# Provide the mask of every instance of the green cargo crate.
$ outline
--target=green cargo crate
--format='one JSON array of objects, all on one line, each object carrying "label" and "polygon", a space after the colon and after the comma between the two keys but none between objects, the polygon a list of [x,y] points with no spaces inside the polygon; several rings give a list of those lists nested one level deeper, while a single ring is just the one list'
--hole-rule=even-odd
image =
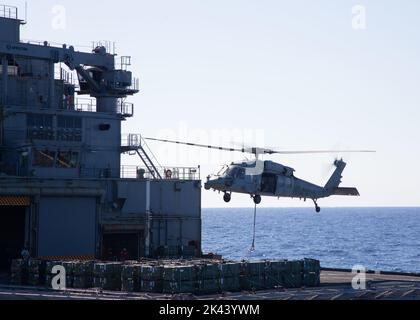
[{"label": "green cargo crate", "polygon": [[12,260],[11,267],[11,284],[16,285],[26,285],[28,280],[28,262],[24,260],[20,259],[15,259],[17,260]]},{"label": "green cargo crate", "polygon": [[241,290],[252,291],[257,291],[266,289],[266,280],[264,276],[241,276],[240,278],[240,282]]},{"label": "green cargo crate", "polygon": [[95,277],[94,280],[94,287],[96,288],[100,288],[104,290],[115,291],[120,291],[121,289],[121,280],[120,278],[116,278],[108,277],[109,278],[101,277]]},{"label": "green cargo crate", "polygon": [[72,275],[66,275],[66,288],[73,288],[73,281],[74,279]]},{"label": "green cargo crate", "polygon": [[265,286],[267,289],[271,289],[280,287],[284,287],[284,279],[283,274],[279,274],[277,273],[275,274],[271,273],[267,273],[265,277]]},{"label": "green cargo crate", "polygon": [[281,274],[282,274],[286,271],[286,267],[287,261],[283,260],[280,260],[276,261],[267,261],[266,266],[268,274],[269,273],[274,276]]},{"label": "green cargo crate", "polygon": [[209,280],[216,279],[220,278],[220,275],[219,264],[213,263],[209,263],[205,264],[196,265],[197,279],[202,280]]},{"label": "green cargo crate", "polygon": [[303,271],[306,272],[320,272],[321,267],[320,265],[320,261],[314,259],[310,259],[306,258],[303,261]]},{"label": "green cargo crate", "polygon": [[220,288],[222,292],[237,292],[241,291],[240,276],[238,275],[239,276],[231,277],[222,277],[220,280]]},{"label": "green cargo crate", "polygon": [[260,276],[265,274],[267,269],[267,265],[265,261],[252,261],[250,262],[244,262],[242,265],[242,273],[247,275],[254,276]]},{"label": "green cargo crate", "polygon": [[100,262],[102,263],[95,263],[94,266],[94,276],[99,278],[102,277],[120,277],[121,273],[122,265],[122,263],[116,262],[108,263],[104,263]]},{"label": "green cargo crate", "polygon": [[75,262],[67,261],[66,261],[62,263],[62,266],[65,268],[66,272],[66,276],[73,276],[74,272]]},{"label": "green cargo crate", "polygon": [[164,281],[163,284],[163,293],[168,294],[194,293],[196,291],[197,287],[197,282],[193,281]]},{"label": "green cargo crate", "polygon": [[141,280],[140,283],[140,290],[141,292],[156,293],[162,293],[163,291],[163,281],[153,281]]},{"label": "green cargo crate", "polygon": [[196,270],[193,265],[189,266],[187,265],[185,266],[165,266],[163,272],[163,280],[166,281],[173,282],[192,281],[196,279],[197,278],[197,274]]},{"label": "green cargo crate", "polygon": [[213,294],[220,293],[221,291],[220,283],[220,279],[216,278],[214,279],[207,279],[201,280],[197,282],[196,291],[197,289],[196,294],[201,295]]},{"label": "green cargo crate", "polygon": [[299,260],[295,261],[286,261],[285,263],[286,273],[290,273],[295,274],[304,272],[303,271],[303,262],[302,260]]},{"label": "green cargo crate", "polygon": [[142,265],[140,269],[140,278],[141,280],[152,281],[163,281],[164,267],[162,266]]},{"label": "green cargo crate", "polygon": [[220,273],[220,277],[237,277],[239,280],[239,278],[241,271],[241,264],[239,263],[222,263],[218,266]]},{"label": "green cargo crate", "polygon": [[73,275],[78,277],[85,276],[92,277],[94,273],[94,261],[77,261],[79,262],[74,262],[73,267]]},{"label": "green cargo crate", "polygon": [[[27,284],[30,286],[38,286],[42,285],[42,279],[38,273],[29,273],[28,276],[27,280]],[[45,281],[44,282],[45,284]]]},{"label": "green cargo crate", "polygon": [[138,279],[128,278],[124,278],[121,282],[121,291],[126,292],[135,292],[139,291],[139,284]]},{"label": "green cargo crate", "polygon": [[93,277],[89,276],[74,276],[73,278],[72,287],[78,289],[85,289],[92,288],[93,286]]},{"label": "green cargo crate", "polygon": [[121,268],[121,278],[124,279],[137,279],[140,277],[140,273],[141,265],[136,265],[133,264],[129,265],[123,265]]},{"label": "green cargo crate", "polygon": [[14,259],[16,260],[12,260],[11,267],[11,273],[19,273],[28,269],[28,261],[27,261],[20,259]]},{"label": "green cargo crate", "polygon": [[287,288],[298,288],[302,287],[303,282],[303,278],[302,274],[285,273],[284,278],[284,287]]},{"label": "green cargo crate", "polygon": [[316,272],[308,272],[303,275],[303,285],[307,287],[318,287],[320,284],[320,274]]},{"label": "green cargo crate", "polygon": [[39,260],[29,259],[27,263],[28,272],[30,273],[42,275],[43,274],[45,274],[46,264],[44,261]]}]

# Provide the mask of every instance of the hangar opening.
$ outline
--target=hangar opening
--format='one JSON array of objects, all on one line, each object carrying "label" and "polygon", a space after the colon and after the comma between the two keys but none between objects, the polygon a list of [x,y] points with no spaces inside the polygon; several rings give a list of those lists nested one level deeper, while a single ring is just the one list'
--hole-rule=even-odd
[{"label": "hangar opening", "polygon": [[21,257],[21,253],[25,245],[26,206],[0,205],[0,220],[1,218],[0,227],[0,270],[5,271],[10,269],[11,261],[14,259]]},{"label": "hangar opening", "polygon": [[103,235],[102,250],[102,254],[103,258],[110,261],[125,260],[137,260],[145,255],[144,242],[144,233],[142,230],[141,232],[113,233],[107,233]]}]

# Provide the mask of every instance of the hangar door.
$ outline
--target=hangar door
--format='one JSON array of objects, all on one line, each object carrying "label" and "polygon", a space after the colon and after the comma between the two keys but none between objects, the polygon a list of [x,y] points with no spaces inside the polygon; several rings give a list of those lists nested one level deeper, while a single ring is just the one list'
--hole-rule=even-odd
[{"label": "hangar door", "polygon": [[39,218],[38,241],[38,256],[42,258],[57,257],[67,258],[66,257],[85,259],[91,259],[95,257],[96,227],[96,198],[69,197],[65,198],[58,197],[50,198],[44,198],[40,199]]},{"label": "hangar door", "polygon": [[27,197],[8,197],[0,196],[0,270],[10,270],[11,260],[21,257],[21,252],[25,245],[26,217],[27,208],[30,206],[30,199]]}]

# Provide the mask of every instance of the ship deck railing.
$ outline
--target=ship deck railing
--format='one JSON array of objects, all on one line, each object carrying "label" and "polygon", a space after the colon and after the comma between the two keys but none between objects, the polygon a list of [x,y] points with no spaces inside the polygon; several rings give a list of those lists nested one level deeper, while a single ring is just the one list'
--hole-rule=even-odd
[{"label": "ship deck railing", "polygon": [[[156,167],[157,171],[164,180],[190,180],[192,181],[201,180],[201,173],[200,167],[180,167],[169,166],[165,167]],[[139,179],[156,180],[160,180],[154,177],[158,175],[149,172],[147,168],[143,166],[121,166],[121,179]]]},{"label": "ship deck railing", "polygon": [[4,5],[0,5],[0,17],[5,18],[14,19],[18,19],[18,8],[13,6]]},{"label": "ship deck railing", "polygon": [[[75,98],[74,110],[80,112],[98,112],[97,109],[97,104],[95,99],[85,98]],[[126,102],[122,100],[118,100],[116,108],[116,113],[125,117],[130,117],[134,116],[134,104],[129,102]]]},{"label": "ship deck railing", "polygon": [[[87,180],[96,179],[100,180],[105,179],[150,180],[163,181],[167,180],[172,181],[197,181],[201,180],[200,167],[174,167],[170,166],[157,168],[162,178],[163,179],[156,178],[146,167],[136,166],[121,166],[120,170],[105,168],[107,169],[97,168],[74,168],[68,169],[64,168],[60,168],[60,170],[69,170],[75,174],[64,178],[59,176],[58,174],[57,179],[85,179]],[[12,177],[23,178],[32,178],[37,179],[36,175],[31,175],[28,170],[25,170],[16,165],[17,166],[9,165],[10,166],[0,165],[0,178],[8,178]],[[41,169],[50,169],[57,174],[55,165],[50,167],[44,167]],[[54,176],[49,176],[48,179],[54,179]],[[36,167],[32,169],[36,171]]]},{"label": "ship deck railing", "polygon": [[75,101],[74,108],[76,111],[83,112],[96,112],[97,110],[97,108],[96,99],[90,98],[76,98]]}]

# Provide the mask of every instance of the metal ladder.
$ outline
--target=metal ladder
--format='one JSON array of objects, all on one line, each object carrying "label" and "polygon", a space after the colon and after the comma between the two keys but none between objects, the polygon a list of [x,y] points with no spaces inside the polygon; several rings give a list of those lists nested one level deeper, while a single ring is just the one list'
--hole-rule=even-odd
[{"label": "metal ladder", "polygon": [[[146,167],[147,169],[154,179],[162,179],[162,177],[154,163],[151,158],[148,154],[151,154],[156,163],[160,166],[156,159],[156,158],[153,154],[143,138],[141,138],[141,142],[136,151],[136,152]],[[149,152],[146,152],[145,148],[143,147],[147,148]]]}]

